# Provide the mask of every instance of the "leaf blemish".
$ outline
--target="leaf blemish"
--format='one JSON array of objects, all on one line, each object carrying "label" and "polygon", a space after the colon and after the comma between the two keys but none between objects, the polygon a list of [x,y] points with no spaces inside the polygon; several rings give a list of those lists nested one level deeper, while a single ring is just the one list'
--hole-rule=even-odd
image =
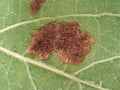
[{"label": "leaf blemish", "polygon": [[30,53],[33,53],[37,55],[43,60],[44,60],[54,51],[58,52],[58,56],[60,60],[62,63],[66,63],[75,64],[80,62],[84,59],[85,55],[89,52],[90,48],[90,47],[92,40],[89,34],[85,32],[79,32],[79,26],[77,22],[66,23],[64,22],[60,23],[52,22],[45,25],[45,26],[36,31],[35,32],[32,37],[32,42],[28,49],[29,54]]},{"label": "leaf blemish", "polygon": [[32,2],[30,6],[31,15],[32,14],[33,14],[37,13],[44,4],[46,0],[32,0]]}]

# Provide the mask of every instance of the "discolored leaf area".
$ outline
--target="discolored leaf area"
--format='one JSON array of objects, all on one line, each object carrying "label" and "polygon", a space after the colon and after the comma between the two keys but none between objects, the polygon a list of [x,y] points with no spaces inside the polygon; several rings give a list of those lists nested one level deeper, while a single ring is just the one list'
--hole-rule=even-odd
[{"label": "discolored leaf area", "polygon": [[48,58],[49,55],[56,51],[58,54],[59,60],[63,63],[75,64],[79,63],[84,59],[85,55],[89,52],[91,43],[92,43],[92,39],[88,33],[86,32],[80,32],[78,23],[76,22],[69,22],[71,23],[63,22],[59,23],[53,22],[51,22],[45,25],[45,26],[34,32],[32,36],[32,40],[31,44],[28,49],[28,52],[31,53],[38,55],[40,58],[40,59],[44,60]]},{"label": "discolored leaf area", "polygon": [[32,0],[30,7],[31,14],[34,14],[38,12],[44,4],[45,2],[45,0]]},{"label": "discolored leaf area", "polygon": [[[58,90],[100,90],[98,89],[104,90],[108,89],[113,90],[119,90],[120,88],[120,49],[120,9],[120,0],[102,0],[104,1],[98,0],[46,0],[46,2],[40,10],[39,12],[31,16],[30,9],[31,0],[1,0],[0,3],[0,90]],[[30,44],[32,39],[31,35],[37,29],[52,21],[60,22],[64,21],[65,22],[79,22],[81,32],[89,32],[94,41],[90,51],[87,55],[82,63],[75,65],[63,64],[58,60],[57,53],[54,53],[51,55],[43,63],[37,56],[33,55],[27,53],[27,49]],[[47,68],[51,66],[53,68]],[[36,63],[33,62],[38,62]]]}]

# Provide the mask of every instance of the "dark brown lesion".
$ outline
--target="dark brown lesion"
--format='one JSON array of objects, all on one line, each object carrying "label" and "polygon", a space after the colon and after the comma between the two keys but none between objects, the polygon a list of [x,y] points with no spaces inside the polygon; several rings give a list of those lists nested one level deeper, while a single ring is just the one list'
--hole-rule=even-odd
[{"label": "dark brown lesion", "polygon": [[54,51],[58,52],[58,56],[60,60],[62,63],[66,63],[75,64],[80,62],[84,59],[86,54],[89,52],[92,39],[91,38],[89,34],[85,32],[80,32],[79,26],[77,22],[65,23],[66,22],[60,23],[53,22],[46,24],[46,25],[38,30],[34,33],[32,38],[33,38],[32,42],[28,50],[30,52],[28,53],[33,53],[37,55],[43,60],[44,60]]},{"label": "dark brown lesion", "polygon": [[51,23],[48,24],[45,26],[41,28],[39,29],[41,30],[37,30],[32,36],[33,40],[32,39],[32,43],[29,48],[29,52],[32,53],[36,54],[43,60],[47,58],[49,54],[51,54],[54,50],[54,41],[56,37],[56,35],[57,35],[55,30],[57,30],[52,28],[55,28],[55,24],[54,23],[50,24]]},{"label": "dark brown lesion", "polygon": [[32,0],[30,7],[31,14],[33,14],[37,13],[44,4],[46,0]]},{"label": "dark brown lesion", "polygon": [[[82,61],[87,53],[89,52],[90,48],[91,40],[89,34],[85,33],[81,33],[79,34],[74,37],[69,37],[69,40],[68,38],[66,42],[65,40],[66,47],[62,48],[62,49],[59,54],[59,56],[60,60],[64,63],[69,62],[67,63],[75,64]],[[63,58],[64,56],[64,60]]]}]

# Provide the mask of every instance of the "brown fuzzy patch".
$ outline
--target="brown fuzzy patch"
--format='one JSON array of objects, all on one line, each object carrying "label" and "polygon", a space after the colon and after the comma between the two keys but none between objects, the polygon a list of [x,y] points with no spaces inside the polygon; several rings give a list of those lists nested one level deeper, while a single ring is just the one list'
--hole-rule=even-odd
[{"label": "brown fuzzy patch", "polygon": [[37,13],[44,4],[46,0],[32,0],[32,2],[30,6],[31,15],[32,14],[33,14]]},{"label": "brown fuzzy patch", "polygon": [[75,64],[80,62],[84,59],[85,55],[89,52],[90,48],[90,47],[92,40],[89,34],[85,32],[80,32],[79,26],[77,22],[65,23],[60,23],[53,22],[46,24],[46,25],[35,32],[32,37],[33,39],[31,44],[28,50],[29,53],[33,53],[37,55],[43,60],[44,60],[54,51],[58,52],[58,56],[59,58],[62,63],[66,63]]}]

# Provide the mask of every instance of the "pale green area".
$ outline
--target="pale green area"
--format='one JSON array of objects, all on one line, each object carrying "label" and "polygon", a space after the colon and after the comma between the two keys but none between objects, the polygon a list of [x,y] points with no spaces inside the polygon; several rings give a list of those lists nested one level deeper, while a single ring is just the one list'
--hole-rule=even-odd
[{"label": "pale green area", "polygon": [[[120,12],[120,0],[47,0],[46,5],[35,15],[31,15],[29,9],[30,4],[31,0],[0,0],[0,30],[1,30],[16,23],[48,16],[57,16],[73,14],[87,14],[108,13],[119,14]],[[55,20],[58,21],[64,21],[69,22],[76,21],[80,24],[81,30],[81,31],[85,31],[89,32],[94,40],[90,53],[88,54],[86,58],[81,64],[75,65],[69,65],[61,64],[57,58],[56,54],[50,56],[45,62],[47,64],[55,67],[59,69],[64,70],[68,73],[73,73],[78,70],[82,68],[87,66],[93,62],[107,58],[120,55],[120,19],[119,17],[109,16],[104,16],[100,17],[73,17],[58,19]],[[24,63],[13,57],[9,56],[8,57],[6,53],[0,52],[0,90],[34,90],[33,86],[31,84],[30,80],[28,76],[26,67]],[[25,56],[37,60],[40,58],[36,57],[27,54],[27,56],[25,53],[31,41],[31,35],[34,30],[41,27],[42,26],[46,23],[51,21],[53,20],[47,20],[43,21],[37,22],[31,24],[23,25],[19,27],[14,28],[1,34],[0,35],[0,46],[2,46],[10,50]],[[108,88],[112,90],[119,90],[120,88],[120,59],[118,59],[113,61],[104,63],[103,64],[99,64],[77,75],[77,77],[83,80],[92,82],[100,85],[100,82],[102,82],[102,87],[104,87]],[[65,77],[61,76],[49,71],[30,64],[27,65],[29,65],[30,73],[33,79],[33,81],[37,89],[38,90],[80,90],[80,84],[73,82]],[[96,89],[86,86],[82,85],[83,89],[84,90],[96,90]]]}]

